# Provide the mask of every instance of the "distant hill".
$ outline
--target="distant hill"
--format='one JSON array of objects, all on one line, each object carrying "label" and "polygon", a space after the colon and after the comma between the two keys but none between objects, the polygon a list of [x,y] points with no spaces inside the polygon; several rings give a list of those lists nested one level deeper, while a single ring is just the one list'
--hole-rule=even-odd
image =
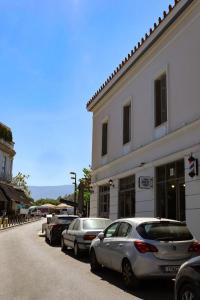
[{"label": "distant hill", "polygon": [[60,196],[64,196],[73,193],[74,189],[74,186],[72,185],[61,185],[59,186],[29,186],[29,189],[31,193],[31,197],[35,200],[37,200],[43,198],[50,198],[55,199],[59,197]]}]

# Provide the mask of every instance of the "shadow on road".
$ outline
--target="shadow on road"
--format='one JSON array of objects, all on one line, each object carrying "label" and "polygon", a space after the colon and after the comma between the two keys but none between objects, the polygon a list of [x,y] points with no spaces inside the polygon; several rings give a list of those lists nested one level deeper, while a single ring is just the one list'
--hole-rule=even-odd
[{"label": "shadow on road", "polygon": [[114,285],[123,290],[127,293],[131,294],[136,297],[143,300],[174,300],[174,283],[171,279],[171,281],[167,280],[150,280],[142,281],[137,289],[138,290],[126,290],[124,287],[122,280],[121,274],[118,273],[105,268],[104,268],[99,272],[95,274],[100,277],[100,279],[108,282],[113,285]]},{"label": "shadow on road", "polygon": [[72,258],[84,263],[89,264],[90,260],[89,259],[89,254],[85,252],[81,253],[80,254],[78,257],[75,257],[74,254],[73,249],[68,249],[62,252],[64,253]]}]

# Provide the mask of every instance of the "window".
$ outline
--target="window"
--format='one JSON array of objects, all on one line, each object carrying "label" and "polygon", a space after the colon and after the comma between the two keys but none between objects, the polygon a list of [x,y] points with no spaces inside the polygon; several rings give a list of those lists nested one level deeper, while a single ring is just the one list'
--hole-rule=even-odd
[{"label": "window", "polygon": [[115,236],[116,234],[117,229],[119,224],[118,222],[115,223],[110,225],[106,230],[104,234],[105,238],[109,238]]},{"label": "window", "polygon": [[131,104],[124,106],[123,111],[123,144],[125,144],[129,142],[131,138]]},{"label": "window", "polygon": [[86,219],[88,220],[83,220],[83,229],[92,230],[102,230],[106,228],[111,222],[110,220],[102,219]]},{"label": "window", "polygon": [[130,232],[132,228],[130,224],[125,222],[122,222],[120,225],[116,236],[119,237],[126,237]]},{"label": "window", "polygon": [[133,175],[128,177],[120,179],[119,184],[119,218],[128,217],[134,217],[135,215],[135,176]]},{"label": "window", "polygon": [[159,222],[144,223],[138,226],[136,229],[142,238],[151,240],[166,241],[174,241],[189,240],[193,239],[193,237],[186,226],[186,225],[180,223],[176,223],[168,221],[169,222],[163,221]]},{"label": "window", "polygon": [[155,125],[156,127],[167,121],[167,91],[166,78],[166,74],[164,74],[161,76],[156,80],[155,81],[154,92],[155,90]]},{"label": "window", "polygon": [[109,185],[103,185],[99,187],[99,216],[102,217],[108,218],[109,217],[110,201],[110,189]]},{"label": "window", "polygon": [[106,122],[107,123],[103,123],[102,126],[102,156],[106,155],[107,153],[107,147],[108,131],[108,123]]},{"label": "window", "polygon": [[185,174],[184,165],[184,160],[182,159],[180,160],[163,165],[156,168],[156,192],[157,212],[157,216],[165,218],[174,219],[185,221],[185,183],[184,172]]},{"label": "window", "polygon": [[73,230],[80,230],[80,220],[77,219],[73,227]]}]

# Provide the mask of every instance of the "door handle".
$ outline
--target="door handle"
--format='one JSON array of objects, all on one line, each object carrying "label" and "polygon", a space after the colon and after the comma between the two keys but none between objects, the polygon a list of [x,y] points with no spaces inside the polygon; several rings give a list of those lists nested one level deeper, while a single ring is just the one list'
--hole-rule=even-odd
[{"label": "door handle", "polygon": [[124,245],[121,243],[120,242],[119,247],[122,247]]},{"label": "door handle", "polygon": [[106,243],[107,248],[109,245],[110,247],[110,243]]}]

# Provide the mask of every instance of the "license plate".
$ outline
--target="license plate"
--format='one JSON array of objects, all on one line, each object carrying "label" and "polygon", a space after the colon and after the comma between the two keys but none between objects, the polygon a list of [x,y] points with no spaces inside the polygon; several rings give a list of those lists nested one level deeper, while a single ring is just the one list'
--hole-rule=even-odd
[{"label": "license plate", "polygon": [[177,273],[179,269],[179,266],[165,266],[164,269],[165,272],[168,273]]}]

